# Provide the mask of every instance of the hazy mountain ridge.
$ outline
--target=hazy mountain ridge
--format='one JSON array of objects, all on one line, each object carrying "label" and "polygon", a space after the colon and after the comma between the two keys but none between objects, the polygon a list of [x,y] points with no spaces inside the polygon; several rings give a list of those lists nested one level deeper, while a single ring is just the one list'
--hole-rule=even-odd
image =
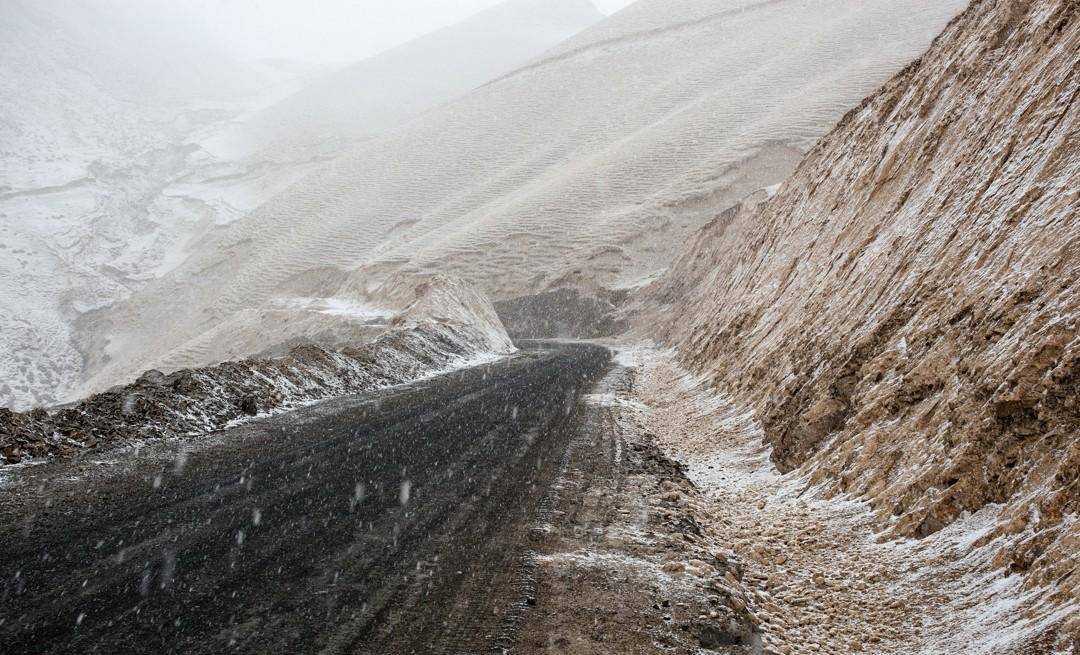
[{"label": "hazy mountain ridge", "polygon": [[[1030,587],[1047,587],[1026,616],[1067,615],[1078,602],[1077,531],[1080,412],[1080,256],[1080,170],[1077,166],[1080,21],[1076,3],[1063,0],[978,0],[938,38],[930,51],[846,117],[838,128],[818,144],[771,200],[734,209],[705,228],[679,263],[649,291],[647,299],[691,319],[668,324],[664,334],[690,368],[710,375],[717,387],[757,413],[775,461],[783,470],[795,469],[832,492],[868,498],[890,535],[927,537],[968,513],[990,512],[996,527],[972,539],[994,553],[993,566],[1010,573],[1027,573]],[[1075,610],[1061,633],[1076,636]]]},{"label": "hazy mountain ridge", "polygon": [[[130,303],[87,319],[82,351],[88,356],[93,388],[151,365],[184,366],[206,361],[214,348],[210,330],[234,314],[276,303],[315,270],[325,273],[308,295],[333,296],[346,280],[361,280],[371,289],[395,275],[449,272],[475,283],[495,299],[567,286],[632,286],[643,275],[664,267],[681,240],[709,218],[714,203],[732,202],[756,189],[780,182],[805,148],[828,129],[845,110],[923,49],[960,4],[923,1],[807,4],[778,2],[747,6],[713,0],[678,3],[640,2],[550,52],[543,60],[371,140],[298,183],[200,247],[183,268],[154,283]],[[159,318],[165,297],[191,309],[165,324]]]},{"label": "hazy mountain ridge", "polygon": [[215,137],[207,147],[256,152],[273,160],[291,157],[338,153],[346,146],[395,126],[415,114],[461,94],[526,61],[603,18],[588,0],[508,0],[453,26],[431,33],[335,72],[251,116],[232,131]]}]

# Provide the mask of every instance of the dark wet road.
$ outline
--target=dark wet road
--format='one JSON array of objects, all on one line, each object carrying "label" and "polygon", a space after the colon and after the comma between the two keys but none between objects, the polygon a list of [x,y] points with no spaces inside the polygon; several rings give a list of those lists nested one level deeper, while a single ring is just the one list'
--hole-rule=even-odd
[{"label": "dark wet road", "polygon": [[64,464],[37,468],[28,487],[8,491],[0,515],[0,653],[436,653],[487,652],[510,639],[530,593],[522,563],[541,503],[565,452],[577,398],[609,366],[607,350],[590,345],[550,345],[507,361],[372,396],[334,401],[236,430],[234,435],[190,454],[155,458],[145,453],[113,473],[72,482]]}]

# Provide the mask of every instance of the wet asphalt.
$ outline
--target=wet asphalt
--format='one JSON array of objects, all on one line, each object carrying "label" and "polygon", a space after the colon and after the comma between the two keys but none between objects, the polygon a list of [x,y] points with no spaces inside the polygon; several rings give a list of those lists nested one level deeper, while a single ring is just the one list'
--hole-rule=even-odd
[{"label": "wet asphalt", "polygon": [[0,653],[491,653],[512,642],[516,627],[535,599],[526,566],[529,537],[567,449],[580,395],[610,367],[609,351],[591,344],[533,343],[518,357],[400,388],[328,402],[225,432],[186,453],[187,446],[117,454],[125,465],[90,475],[90,462],[38,466],[23,485],[1,490],[0,518]]}]

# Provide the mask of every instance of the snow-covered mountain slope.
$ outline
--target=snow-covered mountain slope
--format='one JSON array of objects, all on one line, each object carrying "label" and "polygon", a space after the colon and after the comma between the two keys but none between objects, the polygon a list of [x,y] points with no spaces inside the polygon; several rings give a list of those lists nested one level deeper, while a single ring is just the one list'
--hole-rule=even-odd
[{"label": "snow-covered mountain slope", "polygon": [[187,153],[178,142],[193,127],[213,120],[261,79],[167,16],[143,17],[137,5],[72,0],[13,0],[0,4],[0,404],[65,397],[81,362],[71,342],[69,317],[126,295],[126,279],[157,268],[168,245],[152,216],[161,181],[181,165]]},{"label": "snow-covered mountain slope", "polygon": [[[666,322],[668,342],[678,345],[684,364],[710,376],[719,388],[757,416],[778,467],[799,472],[827,489],[868,499],[891,536],[926,537],[981,509],[993,517],[984,531],[970,539],[1006,574],[1026,573],[1029,589],[1045,588],[1026,609],[1028,619],[1052,612],[1074,618],[1063,630],[1079,637],[1080,571],[1076,566],[1080,504],[1080,234],[1080,11],[1070,0],[978,0],[940,36],[928,53],[855,109],[814,149],[771,200],[727,213],[702,231],[681,261],[645,294],[651,323]],[[1044,643],[1037,652],[1064,652]]]},{"label": "snow-covered mountain slope", "polygon": [[[128,304],[90,318],[83,325],[92,388],[113,382],[164,357],[180,366],[205,362],[213,341],[199,337],[234,313],[276,302],[317,271],[321,281],[306,295],[333,295],[345,278],[362,278],[372,288],[394,273],[449,271],[475,283],[495,299],[559,286],[622,285],[664,265],[682,240],[712,216],[713,208],[783,179],[805,148],[827,131],[847,109],[924,49],[962,3],[924,0],[815,1],[641,0],[530,64],[366,143],[290,188],[241,221],[204,242],[181,269],[149,286]],[[185,310],[178,316],[168,310],[179,303]]]},{"label": "snow-covered mountain slope", "polygon": [[418,113],[460,95],[508,71],[599,21],[603,17],[588,0],[507,0],[456,25],[445,28],[328,75],[259,112],[204,144],[211,152],[248,153],[273,161],[339,153],[360,139],[378,134]]},{"label": "snow-covered mountain slope", "polygon": [[120,11],[110,3],[95,3],[84,0],[9,0],[0,7],[0,148],[0,195],[81,182],[97,167],[105,167],[163,145],[182,126],[174,124],[196,99],[208,101],[255,90],[250,72],[215,49],[210,42],[190,34],[172,22],[178,17],[159,17],[159,21],[141,20],[136,12]]},{"label": "snow-covered mountain slope", "polygon": [[[520,64],[600,17],[586,0],[511,0],[477,17],[350,68],[278,103],[281,97],[321,70],[283,62],[239,65],[216,48],[211,38],[161,3],[73,0],[11,1],[0,6],[0,248],[0,405],[24,406],[70,398],[84,363],[72,340],[72,326],[84,313],[117,301],[179,264],[209,231],[235,221],[327,160],[334,147],[387,127],[394,120],[442,102]],[[286,341],[309,327],[335,344],[355,333],[355,323],[334,311],[302,313],[284,332]],[[249,355],[243,330],[223,331],[248,319],[238,316],[215,333],[217,360]],[[396,96],[386,85],[388,77],[398,79]],[[281,314],[275,305],[253,318]]]}]

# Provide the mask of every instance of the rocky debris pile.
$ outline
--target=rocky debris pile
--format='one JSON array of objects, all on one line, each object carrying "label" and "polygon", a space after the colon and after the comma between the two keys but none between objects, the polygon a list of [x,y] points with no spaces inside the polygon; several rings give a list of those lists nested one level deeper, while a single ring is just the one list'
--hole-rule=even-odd
[{"label": "rocky debris pile", "polygon": [[657,543],[652,549],[665,560],[661,568],[664,572],[690,586],[705,602],[696,615],[689,613],[690,605],[679,604],[703,648],[716,651],[720,646],[751,645],[761,639],[762,617],[755,609],[759,594],[757,572],[747,571],[740,558],[732,549],[721,544],[705,526],[716,522],[706,499],[686,475],[682,466],[668,457],[653,441],[655,435],[644,429],[641,443],[631,444],[631,449],[642,458],[633,474],[650,476],[655,483],[648,495],[650,523],[656,531]]},{"label": "rocky debris pile", "polygon": [[331,351],[311,344],[295,346],[282,358],[256,358],[228,362],[209,367],[180,370],[167,375],[155,370],[146,372],[136,382],[92,396],[76,404],[52,410],[39,408],[24,414],[0,408],[0,454],[8,465],[29,457],[67,457],[83,449],[142,440],[202,433],[221,429],[234,420],[313,401],[374,390],[408,382],[479,357],[505,355],[514,350],[486,299],[470,296],[471,309],[439,320],[426,313],[432,305],[432,294],[445,301],[444,289],[463,289],[458,281],[436,280],[418,289],[419,297],[396,328],[362,346]]},{"label": "rocky debris pile", "polygon": [[448,275],[433,275],[419,280],[413,288],[414,301],[395,317],[391,324],[398,326],[416,324],[429,321],[466,326],[476,333],[476,347],[504,354],[516,350],[496,310],[485,295],[463,280]]},{"label": "rocky debris pile", "polygon": [[[847,493],[868,499],[891,536],[926,537],[983,508],[1000,506],[997,525],[977,542],[996,551],[995,566],[1007,573],[1026,573],[1030,588],[1046,588],[1033,614],[1076,602],[1080,584],[1074,549],[1080,540],[1080,439],[1080,186],[1078,113],[1080,90],[1080,8],[1072,0],[977,0],[948,26],[927,53],[854,110],[815,148],[771,199],[709,226],[686,257],[651,291],[684,310],[661,331],[690,369],[708,374],[716,386],[757,415],[780,470],[798,469],[833,494]],[[682,278],[701,280],[690,290],[672,282]]]},{"label": "rocky debris pile", "polygon": [[603,298],[584,294],[577,289],[565,288],[544,293],[519,297],[495,303],[495,307],[509,334],[516,339],[569,338],[589,339],[614,336],[623,332],[627,326],[626,321],[620,318],[618,308],[612,301],[620,298]]}]

